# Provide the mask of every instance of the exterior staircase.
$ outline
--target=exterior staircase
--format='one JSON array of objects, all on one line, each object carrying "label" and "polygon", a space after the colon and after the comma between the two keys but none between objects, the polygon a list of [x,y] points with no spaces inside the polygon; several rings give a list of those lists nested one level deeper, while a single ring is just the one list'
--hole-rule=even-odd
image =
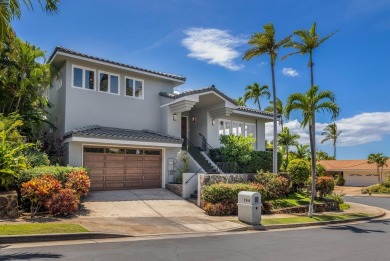
[{"label": "exterior staircase", "polygon": [[211,174],[218,174],[220,173],[218,169],[209,162],[202,154],[202,152],[200,148],[192,146],[191,144],[188,144],[188,152],[193,158],[203,169],[206,173]]}]

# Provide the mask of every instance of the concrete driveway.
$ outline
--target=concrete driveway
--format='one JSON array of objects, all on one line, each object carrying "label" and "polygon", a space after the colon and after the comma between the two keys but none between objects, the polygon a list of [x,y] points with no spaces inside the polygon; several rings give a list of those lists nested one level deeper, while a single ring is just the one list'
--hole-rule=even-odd
[{"label": "concrete driveway", "polygon": [[240,228],[244,225],[228,221],[238,219],[235,217],[211,217],[205,214],[203,210],[169,191],[164,189],[144,189],[138,190],[99,191],[92,192],[82,200],[81,210],[78,217],[73,221],[82,225],[91,231],[96,232],[114,233],[136,235],[178,233],[209,232],[216,232]]}]

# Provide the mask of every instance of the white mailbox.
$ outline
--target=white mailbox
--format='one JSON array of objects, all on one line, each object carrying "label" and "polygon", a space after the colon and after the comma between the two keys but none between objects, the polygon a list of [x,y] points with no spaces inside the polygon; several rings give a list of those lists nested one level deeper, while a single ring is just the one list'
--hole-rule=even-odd
[{"label": "white mailbox", "polygon": [[259,225],[261,221],[261,209],[262,205],[261,200],[261,194],[257,192],[241,191],[238,195],[238,219],[243,222],[254,225]]}]

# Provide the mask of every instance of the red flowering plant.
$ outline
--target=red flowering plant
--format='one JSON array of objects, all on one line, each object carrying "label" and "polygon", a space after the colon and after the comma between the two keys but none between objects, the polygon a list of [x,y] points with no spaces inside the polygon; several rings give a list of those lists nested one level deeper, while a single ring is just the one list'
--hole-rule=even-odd
[{"label": "red flowering plant", "polygon": [[77,197],[72,189],[61,189],[58,193],[54,194],[47,204],[50,214],[54,216],[59,215],[63,216],[75,214],[78,209],[79,201]]},{"label": "red flowering plant", "polygon": [[61,182],[56,179],[50,175],[45,175],[40,178],[34,178],[29,181],[22,184],[21,192],[22,196],[30,200],[31,204],[31,218],[34,218],[39,209],[57,192],[62,188]]}]

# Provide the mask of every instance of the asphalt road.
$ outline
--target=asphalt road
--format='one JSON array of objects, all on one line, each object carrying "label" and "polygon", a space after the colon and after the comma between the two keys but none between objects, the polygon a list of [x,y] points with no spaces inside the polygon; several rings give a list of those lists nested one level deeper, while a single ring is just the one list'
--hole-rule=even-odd
[{"label": "asphalt road", "polygon": [[[283,260],[351,260],[355,261],[380,260],[390,260],[389,244],[390,240],[390,219],[385,220],[379,220],[362,223],[327,227],[267,232],[232,233],[227,235],[190,237],[183,238],[159,239],[111,243],[96,243],[26,248],[0,249],[0,260],[48,260],[52,259],[65,260],[102,260],[106,261],[129,260],[143,261],[160,260],[174,261],[179,260],[232,260],[236,261],[257,260],[270,260],[274,261]],[[370,204],[390,210],[390,198],[348,198],[349,201],[366,204]]]}]

